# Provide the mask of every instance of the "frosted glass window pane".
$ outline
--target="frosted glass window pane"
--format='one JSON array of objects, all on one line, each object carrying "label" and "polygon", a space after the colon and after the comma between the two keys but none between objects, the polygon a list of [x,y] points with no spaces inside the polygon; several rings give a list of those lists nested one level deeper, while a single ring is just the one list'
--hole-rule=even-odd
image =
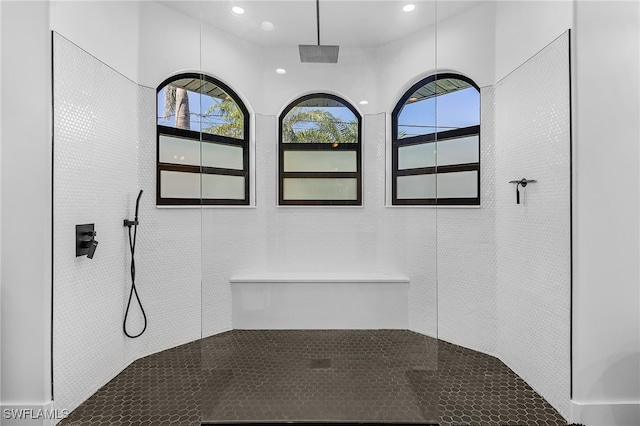
[{"label": "frosted glass window pane", "polygon": [[200,166],[200,141],[163,135],[160,135],[159,140],[160,150],[159,157],[161,162],[174,164],[191,165]]},{"label": "frosted glass window pane", "polygon": [[397,199],[427,199],[436,197],[436,174],[428,174],[426,175],[419,175],[401,176],[397,177]]},{"label": "frosted glass window pane", "polygon": [[478,196],[478,190],[477,171],[465,171],[467,172],[443,173],[437,175],[437,198],[474,198]]},{"label": "frosted glass window pane", "polygon": [[162,198],[200,198],[200,174],[196,173],[189,173],[169,171],[161,171],[161,187],[160,189]]},{"label": "frosted glass window pane", "polygon": [[284,200],[357,200],[357,179],[353,178],[284,178]]},{"label": "frosted glass window pane", "polygon": [[239,170],[243,170],[244,165],[243,158],[243,147],[237,146],[214,143],[202,142],[202,165],[206,167],[213,167]]},{"label": "frosted glass window pane", "polygon": [[398,169],[401,170],[416,168],[429,167],[435,166],[435,144],[431,143],[424,143],[426,144],[421,144],[399,147],[398,152]]},{"label": "frosted glass window pane", "polygon": [[284,169],[288,172],[327,172],[332,171],[349,172],[353,172],[357,171],[356,151],[284,151]]},{"label": "frosted glass window pane", "polygon": [[215,175],[209,174],[202,174],[202,199],[245,199],[245,178],[241,176]]},{"label": "frosted glass window pane", "polygon": [[479,161],[479,150],[478,135],[474,135],[465,137],[440,141],[437,142],[437,157],[438,165],[447,165],[456,164],[475,163]]}]

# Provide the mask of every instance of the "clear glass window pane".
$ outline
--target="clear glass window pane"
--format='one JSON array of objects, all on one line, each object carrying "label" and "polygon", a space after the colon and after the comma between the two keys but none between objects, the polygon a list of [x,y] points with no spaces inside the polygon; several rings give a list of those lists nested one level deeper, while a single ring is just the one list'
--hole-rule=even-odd
[{"label": "clear glass window pane", "polygon": [[436,102],[436,124],[439,132],[479,125],[480,123],[480,93],[473,87],[468,87],[465,89],[458,90],[451,92],[446,92],[443,94],[438,94]]},{"label": "clear glass window pane", "polygon": [[239,139],[244,139],[244,114],[232,97],[224,90],[212,81],[195,78],[182,78],[169,83],[158,92],[157,99],[157,124],[165,126],[219,135]]},{"label": "clear glass window pane", "polygon": [[436,174],[425,174],[419,175],[401,176],[397,177],[397,199],[432,199],[436,197]]},{"label": "clear glass window pane", "polygon": [[401,139],[424,135],[477,125],[480,123],[480,95],[477,89],[465,81],[454,78],[446,78],[434,80],[424,85],[410,95],[398,115],[398,139]]},{"label": "clear glass window pane", "polygon": [[245,198],[245,178],[241,176],[218,175],[212,174],[202,174],[202,199],[236,199],[241,200]]},{"label": "clear glass window pane", "polygon": [[333,171],[344,172],[357,172],[357,153],[354,151],[284,151],[284,168],[285,172],[329,172]]},{"label": "clear glass window pane", "polygon": [[479,135],[474,135],[460,138],[443,140],[437,142],[437,162],[439,166],[446,165],[476,163],[479,161]]},{"label": "clear glass window pane", "polygon": [[200,166],[200,141],[189,139],[163,135],[159,135],[159,140],[160,150],[159,157],[159,161],[163,163],[179,164],[184,165],[191,165]]},{"label": "clear glass window pane", "polygon": [[243,170],[244,165],[243,150],[241,146],[214,143],[206,142],[202,142],[202,166],[207,167],[213,167],[238,170]]},{"label": "clear glass window pane", "polygon": [[202,132],[238,139],[244,139],[244,115],[236,103],[230,96],[223,92],[224,98],[213,97],[203,94],[202,99]]},{"label": "clear glass window pane", "polygon": [[200,93],[184,89],[180,84],[183,80],[179,80],[176,85],[170,83],[159,91],[157,95],[157,124],[178,129],[190,130],[199,132],[201,128],[200,115],[199,116],[200,104]]},{"label": "clear glass window pane", "polygon": [[282,143],[325,143],[337,145],[344,143],[357,143],[359,127],[356,115],[347,107],[337,100],[325,98],[312,98],[299,103],[290,110],[282,120]]},{"label": "clear glass window pane", "polygon": [[283,198],[286,200],[357,200],[357,179],[353,178],[284,178],[284,189]]},{"label": "clear glass window pane", "polygon": [[467,171],[465,172],[441,173],[437,175],[437,194],[438,198],[474,198],[478,196],[478,178],[477,171]]},{"label": "clear glass window pane", "polygon": [[402,109],[398,117],[398,139],[402,139],[406,138],[435,133],[436,129],[435,98],[425,98],[419,99],[412,95]]},{"label": "clear glass window pane", "polygon": [[399,147],[398,152],[398,169],[403,170],[415,168],[432,167],[436,165],[435,155],[436,143],[423,143],[425,144],[420,144],[404,146]]},{"label": "clear glass window pane", "polygon": [[200,174],[196,173],[189,173],[169,171],[162,170],[160,173],[161,184],[160,186],[161,198],[186,198],[195,199],[200,198]]}]

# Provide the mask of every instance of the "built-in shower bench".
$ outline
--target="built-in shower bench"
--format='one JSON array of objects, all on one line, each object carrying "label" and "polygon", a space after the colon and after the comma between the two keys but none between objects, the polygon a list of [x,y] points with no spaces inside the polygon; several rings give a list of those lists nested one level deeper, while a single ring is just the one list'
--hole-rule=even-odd
[{"label": "built-in shower bench", "polygon": [[267,272],[232,276],[230,280],[232,292],[232,325],[234,329],[408,329],[408,305],[409,277],[393,274],[365,272],[358,273],[308,272]]}]

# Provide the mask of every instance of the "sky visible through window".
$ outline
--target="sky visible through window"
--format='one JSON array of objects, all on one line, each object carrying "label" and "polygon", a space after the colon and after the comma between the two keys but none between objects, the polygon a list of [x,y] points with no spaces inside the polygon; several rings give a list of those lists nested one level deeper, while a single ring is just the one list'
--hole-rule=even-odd
[{"label": "sky visible through window", "polygon": [[[436,129],[442,131],[478,125],[480,121],[479,100],[479,93],[473,86],[452,93],[411,103],[407,102],[401,111],[398,118],[399,138],[403,138],[434,133]],[[203,112],[207,111],[213,104],[222,102],[222,100],[208,96],[201,96],[197,92],[188,91],[190,114],[190,130],[199,131],[203,128],[226,123],[223,117],[211,115],[203,116]],[[315,107],[303,106],[301,110],[319,110],[329,112],[341,122],[346,123],[357,121],[354,115],[347,107]],[[165,88],[158,93],[157,112],[158,124],[171,127],[175,126],[175,116],[164,117]],[[308,121],[299,121],[292,127],[297,131],[313,128],[316,123]]]},{"label": "sky visible through window", "polygon": [[[199,93],[191,91],[187,91],[189,100],[190,120],[190,130],[201,132],[201,128],[206,128],[215,125],[225,124],[226,120],[220,116],[210,115],[204,116],[204,114],[215,103],[223,103],[222,99],[216,98],[209,96],[203,96]],[[175,127],[175,115],[164,118],[165,98],[166,88],[164,88],[157,94],[157,124],[171,127]]]},{"label": "sky visible through window", "polygon": [[405,104],[398,117],[398,137],[403,138],[434,133],[436,130],[444,131],[478,125],[480,121],[480,110],[479,106],[480,94],[475,88],[471,87],[443,95]]}]

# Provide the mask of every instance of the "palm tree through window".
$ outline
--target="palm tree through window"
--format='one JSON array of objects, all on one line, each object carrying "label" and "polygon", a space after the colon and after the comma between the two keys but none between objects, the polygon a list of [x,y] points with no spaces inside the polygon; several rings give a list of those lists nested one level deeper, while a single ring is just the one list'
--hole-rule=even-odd
[{"label": "palm tree through window", "polygon": [[361,117],[354,107],[338,96],[320,93],[304,96],[291,103],[280,116],[279,137],[279,205],[362,205],[361,170]]}]

